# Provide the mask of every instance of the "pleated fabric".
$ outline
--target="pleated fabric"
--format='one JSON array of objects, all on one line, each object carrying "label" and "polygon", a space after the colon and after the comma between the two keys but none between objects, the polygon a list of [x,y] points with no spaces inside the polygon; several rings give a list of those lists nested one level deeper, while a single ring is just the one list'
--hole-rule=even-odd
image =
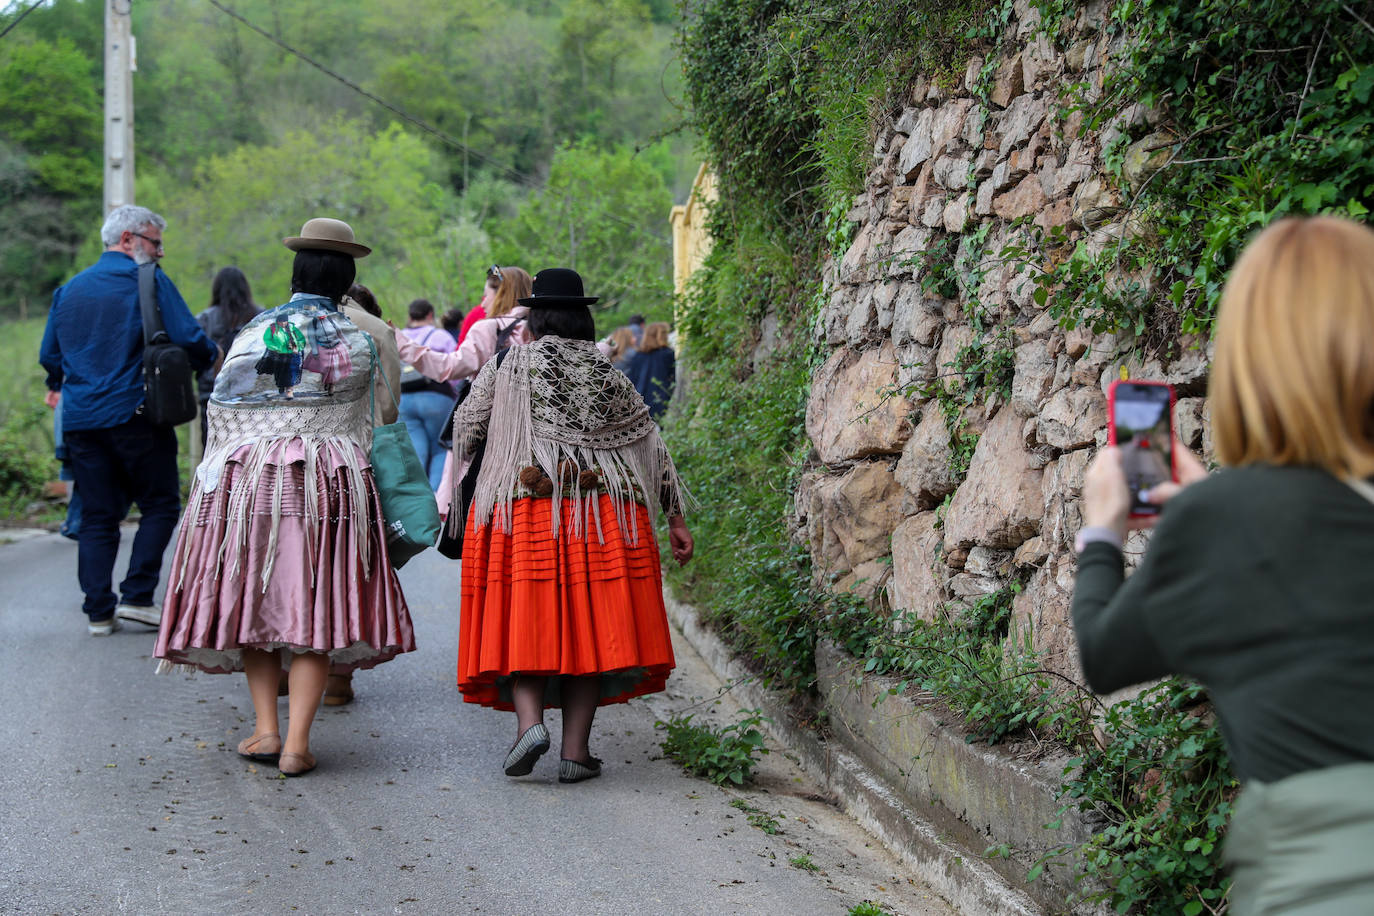
[{"label": "pleated fabric", "polygon": [[[373,478],[363,450],[350,443],[326,445],[313,463],[314,480],[306,480],[307,466],[299,440],[289,440],[273,447],[284,452],[278,461],[266,465],[247,519],[235,521],[228,507],[237,486],[248,483],[243,463],[252,447],[247,445],[228,460],[216,489],[200,499],[197,517],[182,519],[174,555],[179,561],[169,580],[155,656],[171,664],[188,665],[214,674],[242,670],[242,648],[279,649],[328,653],[335,673],[371,667],[415,648],[413,628],[402,590],[386,554],[384,522]],[[353,517],[349,467],[341,448],[355,449],[351,464],[362,463],[368,519]],[[306,486],[315,488],[319,518],[312,523],[307,512]],[[281,478],[281,497],[274,543],[273,516],[278,474]]]},{"label": "pleated fabric", "polygon": [[[502,531],[494,524],[475,526],[470,513],[465,534],[462,567],[458,684],[465,701],[511,711],[511,675],[601,675],[600,705],[623,702],[634,697],[663,690],[674,660],[662,588],[660,560],[647,509],[633,502],[625,518],[638,528],[637,543],[632,544],[616,520],[616,512],[609,496],[598,496],[602,538],[593,520],[582,526],[578,537],[565,521],[554,538],[552,498],[526,497],[513,500],[511,531]],[[561,707],[559,678],[551,676],[545,705]],[[563,497],[559,514],[566,520],[579,510],[579,503]]]}]

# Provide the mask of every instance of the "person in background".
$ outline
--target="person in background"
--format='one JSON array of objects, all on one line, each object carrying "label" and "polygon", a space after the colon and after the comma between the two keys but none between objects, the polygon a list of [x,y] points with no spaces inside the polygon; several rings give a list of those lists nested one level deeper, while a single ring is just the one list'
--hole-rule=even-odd
[{"label": "person in background", "polygon": [[48,405],[54,412],[54,457],[59,463],[59,480],[67,483],[67,510],[59,531],[62,536],[73,541],[79,540],[79,534],[81,510],[80,497],[75,485],[71,463],[63,436],[62,407],[59,394],[58,399],[52,399]]},{"label": "person in background", "polygon": [[[165,219],[146,208],[128,205],[112,209],[100,231],[105,249],[96,264],[79,273],[54,293],[38,359],[47,373],[47,406],[62,405],[63,437],[83,506],[78,542],[78,578],[85,597],[83,605],[92,637],[114,633],[118,618],[157,627],[161,615],[154,603],[164,551],[174,531],[180,507],[177,441],[173,427],[154,425],[144,418],[143,333],[138,284],[138,265],[157,262],[163,255]],[[186,349],[193,369],[205,369],[217,363],[219,350],[200,328],[173,282],[155,267],[155,295],[170,341]],[[119,527],[131,502],[139,505],[140,519],[118,600],[111,580],[120,540]]]},{"label": "person in background", "polygon": [[[196,319],[201,328],[223,353],[227,353],[237,333],[263,309],[254,302],[248,279],[238,267],[226,266],[217,273],[212,284],[210,304]],[[205,444],[207,432],[206,420],[208,405],[217,373],[217,366],[201,371],[197,376],[201,418],[200,430],[202,450]]]},{"label": "person in background", "polygon": [[371,316],[380,319],[384,317],[375,296],[368,287],[358,283],[353,283],[350,287],[341,304],[346,307],[353,306]]},{"label": "person in background", "polygon": [[[440,436],[453,410],[455,393],[449,384],[428,377],[416,369],[408,367],[402,371],[400,413],[409,433],[413,445],[433,489],[439,490],[447,451],[439,442]],[[400,333],[411,341],[436,353],[450,353],[457,349],[457,343],[447,332],[435,326],[435,309],[427,299],[416,299],[408,306],[409,324]]]},{"label": "person in background", "polygon": [[634,333],[628,327],[621,327],[612,332],[608,339],[609,347],[602,350],[616,369],[623,372],[627,369],[630,361],[636,353]]},{"label": "person in background", "polygon": [[441,327],[453,337],[456,343],[458,339],[464,319],[464,314],[462,310],[455,307],[446,311],[440,320]]},{"label": "person in background", "polygon": [[1121,544],[1128,529],[1154,523],[1128,517],[1131,502],[1119,447],[1104,448],[1092,461],[1085,476],[1072,613],[1084,674],[1093,690],[1105,693],[1172,674],[1194,677],[1208,689],[1236,773],[1243,784],[1226,839],[1225,857],[1234,872],[1228,910],[1235,916],[1374,913],[1374,607],[1374,566],[1368,561],[1374,542],[1374,373],[1374,231],[1352,221],[1322,217],[1279,221],[1262,232],[1243,252],[1226,283],[1217,321],[1209,395],[1213,436],[1223,469],[1211,475],[1176,443],[1179,484],[1160,484],[1148,496],[1163,509],[1143,560],[1126,579]]},{"label": "person in background", "polygon": [[643,315],[639,314],[633,314],[628,321],[627,326],[633,335],[635,348],[639,348],[642,342],[645,329],[645,319]]},{"label": "person in background", "polygon": [[[470,379],[501,349],[526,342],[529,338],[524,322],[526,309],[518,300],[530,294],[531,278],[524,269],[513,267],[494,267],[493,272],[502,278],[494,295],[488,297],[488,316],[474,323],[456,351],[449,353],[437,352],[415,343],[400,329],[394,333],[401,361],[414,366],[426,376],[441,381]],[[458,470],[460,482],[462,468],[454,468],[452,453],[448,451],[436,499],[441,515],[446,516],[449,508],[454,473]]]},{"label": "person in background", "polygon": [[[415,649],[412,624],[400,585],[386,551],[387,532],[369,456],[374,426],[394,422],[398,411],[391,394],[399,383],[399,367],[387,325],[360,310],[339,304],[355,276],[355,259],[370,254],[343,221],[319,217],[305,222],[300,235],[282,240],[294,253],[291,301],[256,319],[236,341],[211,400],[209,441],[181,526],[155,654],[163,671],[185,665],[212,673],[245,672],[255,713],[254,733],[237,745],[241,757],[277,763],[282,776],[303,775],[317,766],[310,748],[311,727],[332,668],[371,667]],[[238,364],[252,365],[264,350],[263,329],[281,321],[304,328],[323,314],[349,357],[334,364],[344,373],[328,383],[307,370],[290,402],[271,385],[240,393],[227,384]],[[284,738],[280,732],[277,701],[281,669],[289,659],[289,723]]]},{"label": "person in background", "polygon": [[657,420],[663,415],[671,399],[675,384],[675,354],[668,344],[669,325],[662,322],[654,322],[646,326],[638,352],[634,353],[624,371],[641,395],[648,406],[651,418]]},{"label": "person in background", "polygon": [[474,324],[483,319],[490,316],[489,305],[494,299],[502,283],[504,276],[502,268],[497,265],[492,265],[487,269],[483,295],[478,305],[471,310],[461,324],[457,340],[460,346],[465,340],[467,335]]},{"label": "person in background", "polygon": [[662,690],[674,662],[653,523],[658,508],[667,515],[671,554],[682,564],[693,554],[693,539],[683,519],[686,498],[669,455],[643,403],[624,375],[614,370],[595,346],[594,323],[579,274],[557,267],[539,272],[531,296],[522,298],[534,340],[485,365],[455,415],[455,455],[469,459],[482,442],[486,446],[463,542],[458,682],[465,701],[516,712],[517,736],[502,765],[507,777],[527,776],[552,743],[543,719],[546,707],[563,709],[558,781],[572,784],[601,775],[602,764],[588,748],[596,708]]}]

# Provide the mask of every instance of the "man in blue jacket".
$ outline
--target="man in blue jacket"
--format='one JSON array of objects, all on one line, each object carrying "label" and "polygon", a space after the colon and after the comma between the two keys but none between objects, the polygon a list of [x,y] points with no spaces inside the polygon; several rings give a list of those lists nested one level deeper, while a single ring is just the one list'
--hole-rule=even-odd
[{"label": "man in blue jacket", "polygon": [[[143,334],[137,280],[137,266],[162,258],[164,218],[143,207],[122,206],[111,211],[100,231],[105,250],[98,261],[55,292],[38,360],[47,372],[48,402],[52,407],[61,393],[65,440],[84,511],[78,538],[78,573],[90,635],[105,636],[117,629],[117,617],[155,626],[160,622],[160,609],[153,605],[163,553],[172,535],[180,512],[176,438],[172,427],[151,424],[143,415]],[[219,358],[218,349],[199,327],[172,281],[159,269],[155,271],[157,300],[165,328],[172,341],[187,349],[193,368],[207,368]],[[111,587],[119,540],[119,526],[131,501],[139,506],[141,517],[118,601]]]}]

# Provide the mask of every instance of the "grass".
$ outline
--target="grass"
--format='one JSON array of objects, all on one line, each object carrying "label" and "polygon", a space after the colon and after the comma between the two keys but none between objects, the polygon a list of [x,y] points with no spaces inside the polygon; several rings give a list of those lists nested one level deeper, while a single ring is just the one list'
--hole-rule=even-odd
[{"label": "grass", "polygon": [[[9,321],[0,324],[0,364],[11,368],[0,376],[0,520],[22,520],[32,523],[48,524],[61,517],[64,511],[57,504],[45,504],[36,512],[26,511],[41,498],[37,488],[42,482],[57,479],[59,467],[54,455],[53,412],[42,403],[46,388],[46,372],[38,363],[38,356],[47,317]],[[191,423],[177,427],[178,443],[178,461],[184,498],[191,477],[190,445]]]},{"label": "grass", "polygon": [[52,511],[39,511],[36,518],[28,509],[40,500],[42,482],[58,478],[58,465],[54,457],[53,414],[44,404],[45,374],[37,361],[45,320],[41,318],[6,322],[0,338],[0,364],[11,367],[10,371],[0,374],[0,518],[48,522]]},{"label": "grass", "polygon": [[742,799],[735,799],[729,804],[733,807],[746,813],[748,823],[768,835],[776,835],[783,832],[777,819],[762,809],[756,807]]}]

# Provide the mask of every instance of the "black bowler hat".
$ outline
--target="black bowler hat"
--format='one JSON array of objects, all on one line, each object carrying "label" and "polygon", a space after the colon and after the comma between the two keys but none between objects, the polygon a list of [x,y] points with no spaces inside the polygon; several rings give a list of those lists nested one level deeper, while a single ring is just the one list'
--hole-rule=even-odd
[{"label": "black bowler hat", "polygon": [[520,304],[533,308],[554,308],[576,306],[587,306],[599,301],[599,297],[585,297],[582,278],[576,271],[566,268],[548,268],[538,272],[533,279],[531,296],[519,299]]}]

